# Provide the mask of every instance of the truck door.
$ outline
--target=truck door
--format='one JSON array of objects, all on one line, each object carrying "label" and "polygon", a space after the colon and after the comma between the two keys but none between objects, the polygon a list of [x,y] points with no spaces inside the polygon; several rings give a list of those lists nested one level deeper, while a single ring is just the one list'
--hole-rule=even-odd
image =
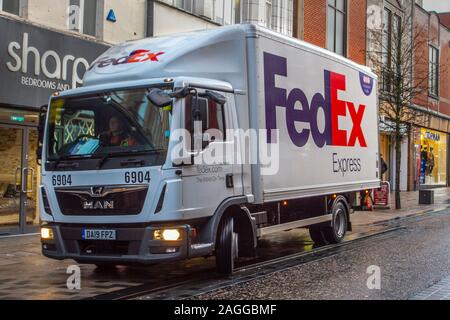
[{"label": "truck door", "polygon": [[[182,166],[183,202],[183,207],[188,210],[192,210],[193,217],[213,214],[218,205],[224,200],[235,195],[235,190],[239,190],[241,177],[241,170],[239,165],[233,165],[234,144],[233,137],[227,137],[226,129],[232,127],[233,117],[231,110],[233,103],[233,95],[227,95],[227,101],[223,106],[210,99],[200,97],[198,103],[198,111],[192,110],[196,97],[189,97],[185,99],[184,110],[184,118],[185,126],[191,137],[191,150],[197,155],[192,166]],[[201,139],[194,137],[194,131],[201,134]],[[196,124],[198,129],[194,130],[194,119],[198,119]]]}]

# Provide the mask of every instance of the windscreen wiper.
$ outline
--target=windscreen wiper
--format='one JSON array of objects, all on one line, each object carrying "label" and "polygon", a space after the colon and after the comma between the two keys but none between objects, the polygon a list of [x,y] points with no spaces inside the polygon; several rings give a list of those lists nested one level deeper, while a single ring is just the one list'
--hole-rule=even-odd
[{"label": "windscreen wiper", "polygon": [[166,150],[164,149],[149,149],[147,150],[137,150],[118,152],[101,154],[102,156],[98,162],[96,168],[98,170],[100,170],[104,164],[109,158],[126,156],[130,156],[148,154],[156,154]]},{"label": "windscreen wiper", "polygon": [[92,155],[64,155],[66,156],[61,156],[52,160],[56,161],[54,165],[55,168],[59,167],[60,163],[63,161],[74,160],[83,159],[92,158]]}]

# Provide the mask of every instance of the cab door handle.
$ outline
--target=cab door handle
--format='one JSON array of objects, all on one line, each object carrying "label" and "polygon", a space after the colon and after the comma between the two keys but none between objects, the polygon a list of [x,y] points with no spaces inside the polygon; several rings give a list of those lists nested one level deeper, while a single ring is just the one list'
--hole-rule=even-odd
[{"label": "cab door handle", "polygon": [[234,183],[233,174],[227,174],[226,177],[226,187],[228,188],[232,188],[234,187]]}]

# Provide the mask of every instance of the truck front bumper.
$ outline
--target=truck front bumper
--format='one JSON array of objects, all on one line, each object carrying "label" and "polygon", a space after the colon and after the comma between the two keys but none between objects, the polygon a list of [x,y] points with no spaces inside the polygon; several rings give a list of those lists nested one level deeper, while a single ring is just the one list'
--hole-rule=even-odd
[{"label": "truck front bumper", "polygon": [[[60,260],[67,259],[73,259],[80,263],[88,263],[107,262],[121,264],[138,263],[147,264],[173,261],[202,256],[207,256],[213,253],[214,247],[213,243],[194,243],[194,230],[188,225],[180,225],[170,226],[170,229],[177,229],[180,233],[180,239],[175,241],[154,240],[154,231],[164,229],[164,227],[158,226],[135,227],[97,226],[67,226],[55,224],[49,224],[42,227],[48,228],[52,230],[52,239],[41,239],[43,255],[47,257]],[[89,229],[99,229],[116,230],[116,240],[86,240],[82,239],[82,231],[84,228]]]}]

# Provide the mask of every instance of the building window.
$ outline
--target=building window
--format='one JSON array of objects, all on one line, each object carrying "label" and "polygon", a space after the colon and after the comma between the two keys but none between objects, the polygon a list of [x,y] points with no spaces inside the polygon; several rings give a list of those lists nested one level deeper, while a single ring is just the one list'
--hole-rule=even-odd
[{"label": "building window", "polygon": [[271,13],[270,24],[268,24],[268,27],[275,31],[283,34],[292,35],[293,13],[293,0],[271,0],[270,3],[270,9]]},{"label": "building window", "polygon": [[96,36],[97,26],[97,18],[98,0],[70,0],[69,21],[69,30],[73,30],[87,35]]},{"label": "building window", "polygon": [[240,15],[240,1],[232,0],[159,0],[162,2],[172,6],[202,17],[223,25],[228,25],[233,23],[236,19],[237,9]]},{"label": "building window", "polygon": [[242,22],[241,19],[242,14],[241,13],[242,8],[241,4],[241,0],[234,0],[234,23],[238,24]]},{"label": "building window", "polygon": [[249,0],[159,0],[157,1],[175,7],[200,17],[208,19],[221,25],[227,25],[244,22],[250,22],[260,24],[275,31],[292,36],[293,24],[293,0],[261,0],[257,4]]},{"label": "building window", "polygon": [[265,17],[265,21],[267,29],[272,27],[272,1],[265,1],[265,13],[266,11]]},{"label": "building window", "polygon": [[402,65],[402,61],[398,61],[397,54],[400,46],[401,36],[401,18],[397,15],[392,13],[389,9],[384,9],[384,16],[383,34],[382,47],[383,51],[382,58],[382,66],[383,80],[382,87],[385,92],[392,93],[394,87],[392,82],[396,79],[397,71],[396,66]]},{"label": "building window", "polygon": [[327,15],[327,49],[341,55],[345,56],[346,54],[347,47],[346,43],[347,39],[347,0],[328,0]]},{"label": "building window", "polygon": [[20,0],[0,0],[0,8],[1,10],[12,14],[19,15],[20,15]]},{"label": "building window", "polygon": [[439,94],[439,61],[439,50],[435,47],[430,45],[429,50],[429,90],[430,94],[434,96],[438,96]]},{"label": "building window", "polygon": [[[176,0],[174,4],[175,6],[183,9],[187,11],[192,12],[193,8],[193,0]],[[170,4],[172,4],[171,2]]]}]

